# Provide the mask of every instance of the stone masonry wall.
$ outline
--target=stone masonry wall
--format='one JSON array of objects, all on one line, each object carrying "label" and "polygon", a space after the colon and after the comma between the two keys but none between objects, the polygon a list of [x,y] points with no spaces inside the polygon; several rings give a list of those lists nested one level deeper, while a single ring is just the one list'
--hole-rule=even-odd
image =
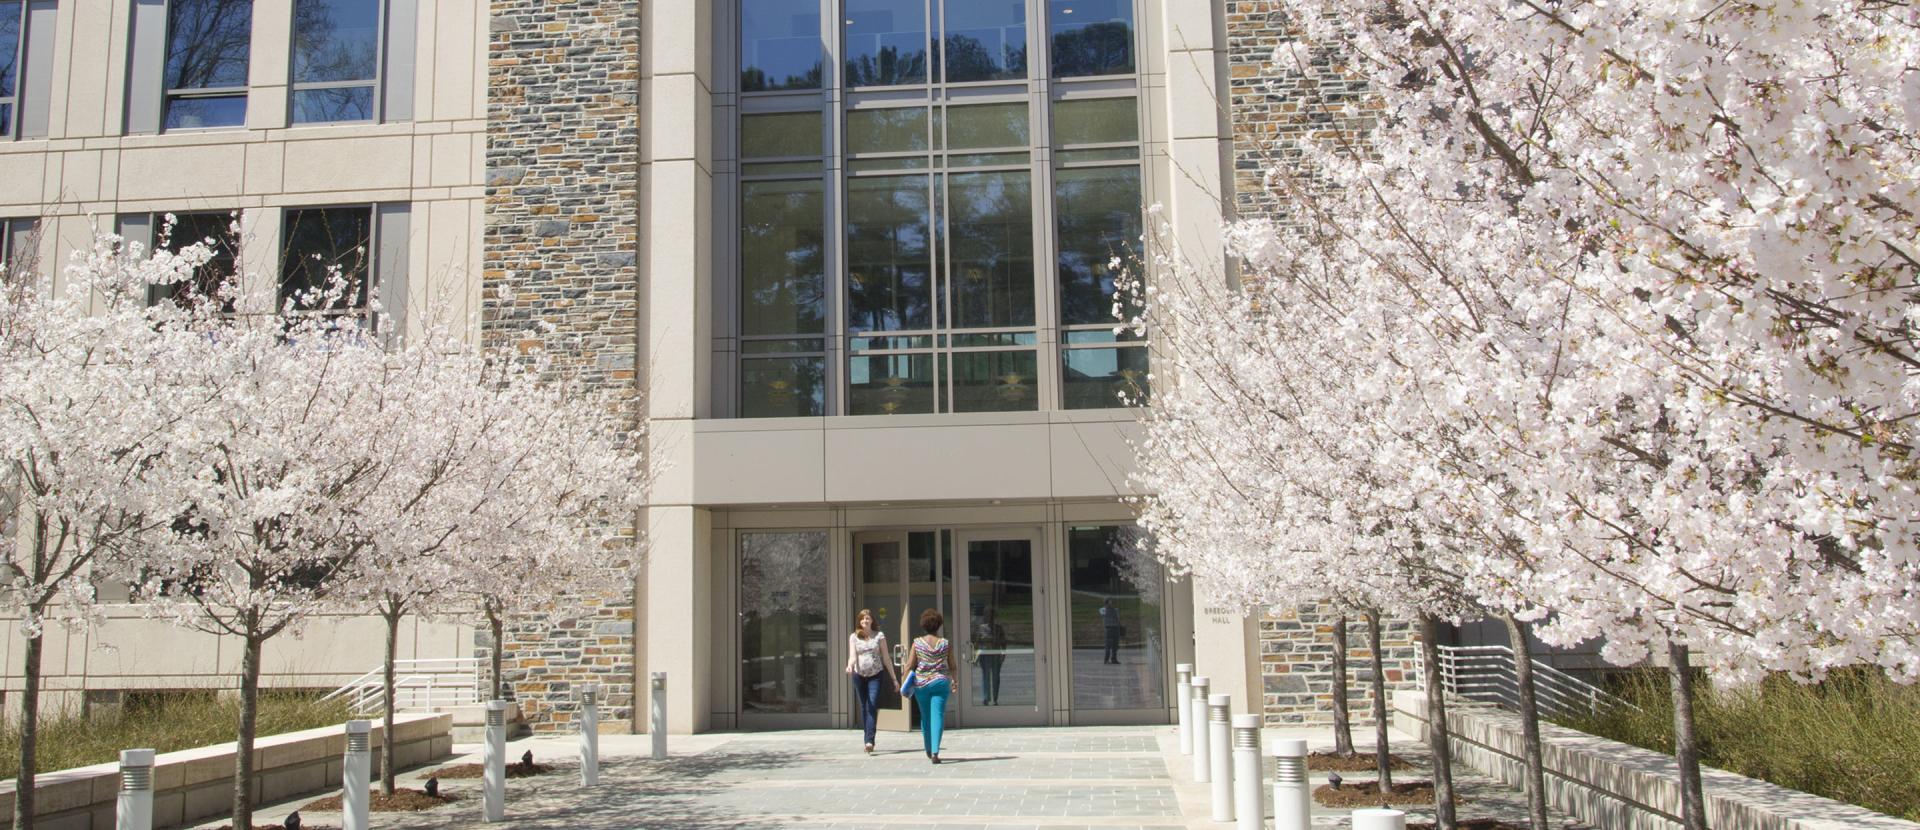
[{"label": "stone masonry wall", "polygon": [[[559,356],[559,368],[619,394],[623,408],[637,405],[639,93],[640,6],[637,0],[489,0],[488,94],[482,339],[490,348],[544,349]],[[636,674],[633,599],[630,593],[599,598],[560,598],[574,613],[520,620],[508,628],[503,675],[535,731],[559,731],[572,721],[572,685],[585,681],[602,684],[603,720],[615,726],[632,718]],[[483,657],[492,643],[476,643]]]},{"label": "stone masonry wall", "polygon": [[[1264,694],[1264,718],[1267,726],[1320,725],[1332,723],[1332,663],[1334,651],[1333,630],[1339,616],[1329,606],[1315,605],[1268,616],[1260,622],[1260,649]],[[1382,621],[1382,650],[1389,697],[1394,690],[1420,689],[1418,629],[1410,622],[1387,619]],[[1373,666],[1364,617],[1354,615],[1348,619],[1349,709],[1355,729],[1371,728]],[[1355,735],[1357,745],[1370,744],[1367,735]]]}]

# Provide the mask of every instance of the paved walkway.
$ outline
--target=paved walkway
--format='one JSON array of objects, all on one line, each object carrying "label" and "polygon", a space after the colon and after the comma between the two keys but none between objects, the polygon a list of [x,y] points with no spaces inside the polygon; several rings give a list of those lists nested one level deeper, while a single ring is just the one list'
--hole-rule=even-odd
[{"label": "paved walkway", "polygon": [[[1208,819],[1208,786],[1190,781],[1190,759],[1178,754],[1172,727],[1095,727],[1087,728],[950,730],[940,766],[931,766],[920,750],[918,734],[883,734],[875,757],[862,754],[857,733],[845,730],[715,734],[674,738],[671,760],[651,762],[645,736],[604,736],[601,785],[591,791],[579,787],[575,738],[536,738],[511,743],[509,759],[531,748],[539,761],[560,766],[553,774],[509,781],[507,826],[583,830],[738,828],[929,828],[936,830],[1059,830],[1066,828],[1223,828]],[[479,781],[443,781],[443,790],[464,796],[454,805],[422,813],[373,815],[374,827],[413,830],[480,827]],[[1465,775],[1463,817],[1522,816],[1516,796],[1484,779]],[[263,810],[256,820],[277,822],[308,797]],[[1347,827],[1343,812],[1316,813],[1315,827]],[[339,816],[305,812],[305,826],[339,826]],[[430,770],[405,774],[401,785],[418,787]],[[1419,760],[1419,747],[1409,742],[1395,749]],[[477,760],[477,747],[461,746],[472,755],[448,763]],[[1293,733],[1315,739],[1331,737],[1324,732]]]}]

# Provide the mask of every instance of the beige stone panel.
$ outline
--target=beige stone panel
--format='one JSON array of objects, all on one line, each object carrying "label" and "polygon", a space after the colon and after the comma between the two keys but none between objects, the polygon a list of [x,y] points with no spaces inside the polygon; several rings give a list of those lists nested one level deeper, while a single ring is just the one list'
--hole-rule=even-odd
[{"label": "beige stone panel", "polygon": [[433,120],[479,117],[484,110],[483,98],[481,107],[475,107],[476,96],[484,96],[485,60],[485,28],[477,11],[482,4],[453,1],[436,4],[431,29],[423,16],[422,32],[432,31],[435,40],[431,64],[423,60],[418,64],[423,74],[433,79],[433,84],[427,95],[416,102],[416,115],[430,114]]},{"label": "beige stone panel", "polygon": [[699,160],[707,167],[711,149],[711,97],[700,80],[691,74],[658,75],[645,82],[643,95],[649,102],[648,111],[651,115],[645,126],[649,130],[648,145],[651,160],[656,162],[685,159]]},{"label": "beige stone panel", "polygon": [[648,410],[653,418],[693,418],[702,404],[700,390],[707,379],[700,371],[707,353],[703,329],[710,319],[706,305],[705,273],[710,269],[708,207],[711,196],[711,179],[690,160],[648,164],[645,192],[651,201],[642,237],[648,239],[645,263],[649,315],[644,329],[649,385]]},{"label": "beige stone panel", "polygon": [[1126,503],[1117,501],[1067,503],[1062,505],[1059,512],[1062,521],[1070,525],[1076,525],[1094,523],[1106,524],[1117,523],[1132,523],[1136,517],[1134,509]]},{"label": "beige stone panel", "polygon": [[244,188],[248,194],[276,194],[285,190],[284,169],[288,142],[264,142],[246,145],[245,156],[246,162]]},{"label": "beige stone panel", "polygon": [[277,129],[287,127],[289,123],[289,91],[287,86],[256,86],[250,87],[248,95],[246,126],[252,130]]},{"label": "beige stone panel", "polygon": [[648,441],[656,472],[650,495],[649,503],[657,505],[687,505],[696,503],[695,485],[697,450],[695,430],[696,422],[689,419],[650,420]]},{"label": "beige stone panel", "polygon": [[[1169,70],[1166,103],[1168,123],[1168,137],[1174,140],[1200,138],[1212,138],[1220,134],[1219,125],[1224,104],[1215,97],[1215,86],[1210,53],[1178,53],[1174,58],[1176,65]],[[1189,54],[1195,55],[1198,68],[1184,57]]]},{"label": "beige stone panel", "polygon": [[416,0],[416,30],[414,86],[414,122],[426,122],[434,119],[433,93],[435,85],[436,48],[441,35],[438,28],[436,18],[439,0]]},{"label": "beige stone panel", "polygon": [[432,188],[431,176],[432,168],[432,135],[415,135],[412,140],[411,184],[413,188],[420,189]]},{"label": "beige stone panel", "polygon": [[[1214,8],[1220,4],[1215,0],[1163,0],[1164,40],[1158,44],[1171,53],[1193,50],[1206,50],[1215,48],[1216,33],[1215,29]],[[1177,60],[1177,56],[1170,56],[1170,60]]]},{"label": "beige stone panel", "polygon": [[153,146],[126,150],[122,152],[117,198],[124,201],[165,200],[187,207],[196,199],[226,197],[242,193],[246,145],[236,144]]},{"label": "beige stone panel", "polygon": [[327,617],[311,621],[301,629],[297,637],[290,634],[277,637],[267,643],[262,656],[262,675],[295,675],[309,678],[343,676],[345,680],[379,667],[384,659],[385,623],[376,616],[358,617]]},{"label": "beige stone panel", "polygon": [[465,134],[445,134],[423,139],[431,145],[429,160],[430,168],[430,186],[449,187],[476,184],[480,181],[471,177],[475,167],[472,157],[475,146],[474,136]]},{"label": "beige stone panel", "polygon": [[465,327],[465,321],[474,310],[467,286],[478,281],[471,264],[480,244],[473,230],[470,214],[479,210],[478,204],[463,200],[431,202],[414,206],[414,215],[425,220],[416,230],[415,250],[422,252],[422,258],[410,275],[414,288],[410,290],[410,298],[419,308],[419,322],[445,324],[457,331]]},{"label": "beige stone panel", "polygon": [[[11,152],[0,154],[0,205],[15,206],[36,206],[42,203],[41,194],[49,165],[55,157],[47,154]],[[9,209],[7,215],[16,215],[20,212]]]},{"label": "beige stone panel", "polygon": [[65,165],[65,160],[64,154],[56,153],[48,153],[46,163],[42,169],[41,194],[39,201],[50,204],[55,204],[61,201],[59,196],[61,178]]},{"label": "beige stone panel", "polygon": [[647,19],[643,22],[642,31],[651,35],[642,51],[646,72],[656,76],[678,73],[694,73],[705,87],[711,88],[710,69],[712,6],[705,0],[659,0],[647,4]]},{"label": "beige stone panel", "polygon": [[654,507],[646,511],[651,547],[645,569],[642,608],[646,631],[672,634],[648,638],[642,683],[642,700],[636,701],[636,718],[644,728],[651,692],[648,682],[650,672],[666,672],[668,725],[670,734],[686,734],[705,730],[710,719],[709,692],[711,685],[710,661],[712,630],[702,610],[703,599],[710,596],[712,541],[710,512],[689,507]]},{"label": "beige stone panel", "polygon": [[133,617],[108,620],[95,629],[95,648],[89,657],[88,674],[94,677],[136,677],[146,675],[205,675],[222,673],[235,667],[223,660],[220,638],[173,625],[162,620]]},{"label": "beige stone panel", "polygon": [[[828,429],[826,440],[826,500],[833,502],[892,502],[896,501],[1043,498],[1051,492],[1047,427],[1043,425],[1010,425],[888,428],[877,424],[869,428]],[[875,423],[883,418],[840,419]]]},{"label": "beige stone panel", "polygon": [[122,126],[124,83],[114,83],[114,79],[124,79],[130,11],[128,0],[61,3],[60,5],[53,83],[54,105],[51,109],[50,135],[59,136],[95,136],[117,134]]},{"label": "beige stone panel", "polygon": [[102,152],[93,150],[81,150],[61,154],[63,161],[59,184],[55,191],[55,203],[66,203],[98,201],[101,197]]},{"label": "beige stone panel", "polygon": [[1053,496],[1062,499],[1107,497],[1138,494],[1126,479],[1136,468],[1135,454],[1127,441],[1139,439],[1141,432],[1139,425],[1130,421],[1059,423],[1049,425]]},{"label": "beige stone panel", "polygon": [[1043,504],[999,505],[988,504],[984,506],[966,506],[852,507],[843,511],[844,526],[856,532],[865,529],[890,529],[908,526],[981,526],[1027,524],[1038,524],[1048,521],[1049,507]]},{"label": "beige stone panel", "polygon": [[289,194],[312,193],[328,193],[409,188],[412,160],[411,137],[404,135],[354,139],[328,139],[290,143],[284,179],[284,191]]},{"label": "beige stone panel", "polygon": [[805,426],[753,431],[697,432],[694,456],[698,462],[694,475],[694,501],[703,505],[740,504],[796,504],[817,503],[825,500],[825,431],[815,418]]},{"label": "beige stone panel", "polygon": [[244,211],[241,218],[242,249],[240,256],[242,267],[240,308],[249,311],[272,311],[278,303],[277,282],[284,212],[279,207],[261,207]]}]

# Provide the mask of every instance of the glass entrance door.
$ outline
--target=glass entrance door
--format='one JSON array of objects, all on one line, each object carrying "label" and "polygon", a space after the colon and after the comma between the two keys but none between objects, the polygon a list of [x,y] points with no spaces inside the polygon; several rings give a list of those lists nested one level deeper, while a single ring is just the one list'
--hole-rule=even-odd
[{"label": "glass entrance door", "polygon": [[1046,678],[1043,629],[1044,589],[1039,579],[1039,535],[1032,531],[968,531],[955,533],[958,573],[949,638],[954,642],[960,686],[955,695],[960,705],[961,722],[966,726],[1043,725],[1047,722]]},{"label": "glass entrance door", "polygon": [[[894,531],[856,534],[854,538],[855,586],[855,611],[866,609],[873,611],[877,629],[885,633],[893,651],[891,658],[898,670],[913,639],[919,635],[918,616],[927,608],[937,608],[945,614],[943,569],[939,567],[938,535],[932,531]],[[880,729],[902,731],[912,728],[911,705],[894,684],[882,682],[877,723]],[[859,711],[856,704],[850,711]]]}]

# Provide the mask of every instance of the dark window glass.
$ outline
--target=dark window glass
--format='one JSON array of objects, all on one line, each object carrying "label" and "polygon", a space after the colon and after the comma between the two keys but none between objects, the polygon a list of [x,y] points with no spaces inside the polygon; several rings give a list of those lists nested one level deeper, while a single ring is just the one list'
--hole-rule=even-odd
[{"label": "dark window glass", "polygon": [[1086,409],[1115,408],[1146,403],[1150,393],[1148,374],[1148,351],[1145,346],[1110,349],[1068,349],[1063,352],[1063,403],[1065,409]]},{"label": "dark window glass", "polygon": [[1060,78],[1133,73],[1135,69],[1134,42],[1133,0],[1049,0],[1048,18],[1053,76]]},{"label": "dark window glass", "polygon": [[0,136],[11,135],[13,128],[13,116],[17,99],[19,73],[20,43],[24,5],[20,0],[0,0]]},{"label": "dark window glass", "polygon": [[168,93],[164,123],[165,128],[200,128],[244,125],[250,53],[252,0],[170,0],[165,85]]},{"label": "dark window glass", "polygon": [[935,411],[932,356],[928,354],[909,354],[905,355],[858,355],[850,359],[848,385],[848,415],[931,413]]},{"label": "dark window glass", "polygon": [[952,324],[955,328],[1032,326],[1035,320],[1034,291],[1033,230],[1029,173],[1022,171],[953,174],[948,177],[949,211],[950,289],[953,303]]},{"label": "dark window glass", "polygon": [[1032,411],[1038,408],[1036,352],[1026,351],[958,352],[953,355],[953,412]]},{"label": "dark window glass", "polygon": [[931,221],[928,182],[924,175],[851,178],[846,183],[846,246],[849,331],[923,330],[931,327],[929,225]]},{"label": "dark window glass", "polygon": [[[371,275],[372,211],[369,207],[297,208],[287,211],[280,283],[279,298],[283,305],[291,301],[299,309],[334,311],[366,308]],[[333,292],[336,275],[343,282],[335,297],[318,297],[311,292]]]},{"label": "dark window glass", "polygon": [[740,676],[743,712],[752,714],[825,713],[828,709],[830,669],[827,621],[829,568],[827,537],[824,532],[746,533],[740,536],[739,616],[741,629]]},{"label": "dark window glass", "polygon": [[845,85],[849,87],[918,84],[928,81],[928,53],[929,41],[925,0],[845,0],[844,48],[846,67]]},{"label": "dark window glass", "polygon": [[951,106],[946,109],[946,148],[952,150],[1019,147],[1028,147],[1030,142],[1028,108],[1025,103],[1001,103],[979,105]]},{"label": "dark window glass", "polygon": [[751,358],[741,360],[741,418],[819,416],[825,412],[825,359],[821,357]]},{"label": "dark window glass", "polygon": [[[239,218],[228,212],[175,214],[171,228],[166,227],[164,217],[157,224],[155,249],[177,253],[195,244],[205,244],[213,256],[195,270],[188,282],[150,286],[149,301],[155,303],[168,301],[183,305],[219,298],[223,312],[232,312],[235,306],[233,296],[220,297],[222,286],[236,281],[238,238],[234,224]],[[229,294],[239,288],[235,284]]]},{"label": "dark window glass", "polygon": [[816,180],[752,182],[742,185],[741,286],[742,335],[821,334],[825,330],[824,203],[822,183]]},{"label": "dark window glass", "polygon": [[1161,627],[1164,582],[1160,565],[1141,543],[1144,534],[1134,526],[1070,527],[1068,542],[1073,705],[1082,709],[1157,709],[1164,706],[1162,680],[1166,656]]},{"label": "dark window glass", "polygon": [[[1138,167],[1067,168],[1056,171],[1055,203],[1058,225],[1058,270],[1061,300],[1061,322],[1067,325],[1117,322],[1113,312],[1115,269],[1110,267],[1111,260],[1119,257],[1123,268],[1138,268],[1141,252],[1142,214],[1140,174]],[[1135,312],[1130,306],[1122,313],[1131,318]]]},{"label": "dark window glass", "polygon": [[1136,98],[1125,97],[1054,101],[1052,109],[1055,146],[1136,142],[1140,138]]},{"label": "dark window glass", "polygon": [[818,157],[823,153],[822,114],[815,112],[752,114],[742,116],[740,134],[740,155],[742,159],[808,156]]},{"label": "dark window glass", "polygon": [[294,123],[314,123],[373,120],[374,114],[374,88],[378,76],[380,0],[297,0],[295,8],[292,79],[294,85],[292,118]]},{"label": "dark window glass", "polygon": [[947,82],[956,82],[1024,79],[1027,71],[1026,10],[1023,0],[963,0],[946,3],[944,8],[945,46],[944,63]]},{"label": "dark window glass", "polygon": [[816,89],[822,85],[822,47],[819,8],[817,0],[741,0],[741,90],[746,92],[788,89]]}]

